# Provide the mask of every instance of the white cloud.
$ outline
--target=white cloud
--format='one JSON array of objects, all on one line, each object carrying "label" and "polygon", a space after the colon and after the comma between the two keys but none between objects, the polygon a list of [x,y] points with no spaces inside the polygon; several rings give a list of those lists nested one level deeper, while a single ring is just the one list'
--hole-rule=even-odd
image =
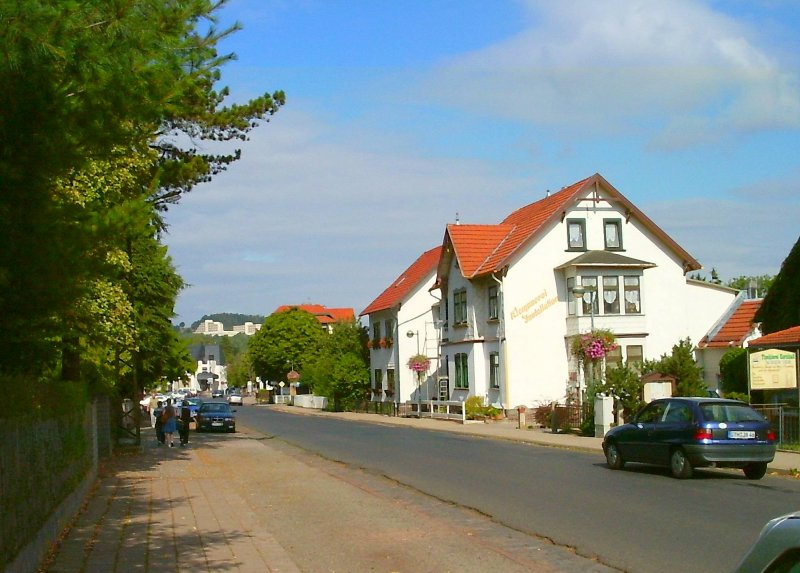
[{"label": "white cloud", "polygon": [[723,281],[740,276],[774,275],[778,273],[782,263],[798,239],[798,227],[796,222],[800,219],[800,185],[796,179],[766,181],[756,186],[733,190],[721,199],[701,198],[639,205],[655,222],[702,264],[705,273],[716,267]]},{"label": "white cloud", "polygon": [[667,148],[720,140],[735,132],[800,127],[800,96],[796,72],[784,70],[754,41],[755,34],[731,18],[692,0],[625,0],[553,2],[549,0],[527,0],[531,13],[531,25],[522,33],[502,43],[444,62],[429,79],[429,88],[438,98],[470,109],[566,130],[568,134],[581,133],[610,135],[633,132],[648,134],[654,145]]},{"label": "white cloud", "polygon": [[522,183],[506,173],[497,173],[483,161],[423,157],[398,145],[393,148],[387,134],[358,133],[333,144],[329,125],[296,109],[283,109],[273,122],[259,128],[243,149],[243,158],[211,182],[192,191],[167,217],[169,232],[165,239],[178,270],[193,287],[181,294],[177,309],[183,321],[190,322],[209,312],[269,313],[281,304],[315,302],[331,306],[352,306],[358,313],[422,252],[442,242],[445,224],[454,220],[457,211],[462,221],[497,222],[513,207],[507,203]]}]

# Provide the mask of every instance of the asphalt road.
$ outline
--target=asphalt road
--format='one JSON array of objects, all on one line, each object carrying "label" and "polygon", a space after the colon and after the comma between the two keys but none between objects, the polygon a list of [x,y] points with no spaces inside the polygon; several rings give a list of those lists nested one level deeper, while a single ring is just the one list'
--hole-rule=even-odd
[{"label": "asphalt road", "polygon": [[758,481],[745,480],[740,472],[698,470],[693,480],[674,480],[666,470],[645,467],[619,472],[608,471],[601,455],[426,430],[287,413],[259,407],[238,408],[240,423],[327,458],[389,478],[436,498],[479,511],[510,528],[547,539],[613,567],[634,573],[680,572],[724,572],[732,570],[769,519],[799,508],[800,482],[772,476]]}]

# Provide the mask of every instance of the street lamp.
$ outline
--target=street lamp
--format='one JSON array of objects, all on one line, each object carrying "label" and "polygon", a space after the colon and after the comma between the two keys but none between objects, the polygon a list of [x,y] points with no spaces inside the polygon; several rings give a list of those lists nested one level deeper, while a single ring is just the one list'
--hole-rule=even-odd
[{"label": "street lamp", "polygon": [[419,353],[419,336],[418,331],[414,331],[411,330],[407,331],[406,335],[408,338],[412,338],[416,337],[417,353],[418,355]]},{"label": "street lamp", "polygon": [[572,289],[573,296],[578,300],[584,301],[585,294],[590,293],[590,325],[591,331],[594,331],[594,307],[596,292],[596,287],[592,286],[577,286]]}]

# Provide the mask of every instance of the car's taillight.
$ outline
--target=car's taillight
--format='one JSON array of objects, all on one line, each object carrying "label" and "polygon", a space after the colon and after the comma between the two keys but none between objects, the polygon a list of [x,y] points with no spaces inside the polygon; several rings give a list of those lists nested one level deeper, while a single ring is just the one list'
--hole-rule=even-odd
[{"label": "car's taillight", "polygon": [[767,431],[767,440],[770,441],[776,441],[777,439],[777,435],[775,431],[771,429]]},{"label": "car's taillight", "polygon": [[695,440],[699,441],[706,440],[710,440],[713,438],[711,429],[706,428],[698,428],[695,433]]}]

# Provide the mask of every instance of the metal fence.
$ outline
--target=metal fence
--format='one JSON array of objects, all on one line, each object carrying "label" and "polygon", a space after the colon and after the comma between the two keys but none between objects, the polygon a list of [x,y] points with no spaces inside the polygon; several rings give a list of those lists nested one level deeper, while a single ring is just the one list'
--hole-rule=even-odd
[{"label": "metal fence", "polygon": [[777,432],[779,445],[788,444],[800,444],[800,408],[796,407],[792,407],[782,404],[751,404],[751,406],[769,421],[773,429]]}]

